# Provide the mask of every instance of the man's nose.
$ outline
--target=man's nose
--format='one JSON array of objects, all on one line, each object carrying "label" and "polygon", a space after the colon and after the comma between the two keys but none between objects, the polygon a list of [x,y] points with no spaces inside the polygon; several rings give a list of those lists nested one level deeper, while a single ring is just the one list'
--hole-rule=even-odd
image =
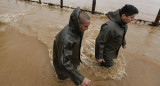
[{"label": "man's nose", "polygon": [[85,29],[88,30],[88,27]]},{"label": "man's nose", "polygon": [[130,20],[133,21],[135,19],[133,18]]}]

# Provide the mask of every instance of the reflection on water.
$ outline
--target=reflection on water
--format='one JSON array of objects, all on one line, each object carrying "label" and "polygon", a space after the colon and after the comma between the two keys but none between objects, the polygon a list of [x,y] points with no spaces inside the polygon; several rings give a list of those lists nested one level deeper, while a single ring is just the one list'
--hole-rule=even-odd
[{"label": "reflection on water", "polygon": [[[6,86],[11,85],[16,86],[20,86],[24,85],[29,86],[74,86],[70,79],[63,81],[58,80],[55,73],[54,68],[51,66],[52,62],[52,54],[53,40],[56,35],[69,21],[69,17],[73,9],[62,9],[55,7],[51,7],[40,5],[36,3],[30,3],[22,1],[8,0],[1,0],[0,11],[0,85]],[[85,32],[82,44],[81,52],[82,64],[77,69],[85,76],[92,80],[91,86],[144,86],[159,86],[160,84],[158,80],[160,79],[160,56],[159,52],[160,50],[160,27],[152,27],[141,24],[137,24],[133,23],[129,24],[129,28],[126,36],[127,44],[127,49],[125,50],[121,49],[118,58],[114,60],[114,67],[108,68],[100,67],[98,63],[95,60],[94,56],[95,40],[99,32],[101,25],[109,19],[105,15],[93,15],[89,13],[91,20],[91,24],[88,31]],[[88,1],[82,0],[86,2]]]}]

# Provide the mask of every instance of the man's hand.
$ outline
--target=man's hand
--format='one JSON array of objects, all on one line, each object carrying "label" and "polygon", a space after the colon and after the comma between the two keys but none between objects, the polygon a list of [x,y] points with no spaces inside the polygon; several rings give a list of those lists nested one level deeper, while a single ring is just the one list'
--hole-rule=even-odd
[{"label": "man's hand", "polygon": [[100,63],[105,62],[104,59],[96,59],[96,61]]},{"label": "man's hand", "polygon": [[90,79],[89,81],[89,79],[85,77],[81,84],[81,86],[89,86],[91,81]]},{"label": "man's hand", "polygon": [[124,48],[122,49],[126,49],[126,45],[122,46]]}]

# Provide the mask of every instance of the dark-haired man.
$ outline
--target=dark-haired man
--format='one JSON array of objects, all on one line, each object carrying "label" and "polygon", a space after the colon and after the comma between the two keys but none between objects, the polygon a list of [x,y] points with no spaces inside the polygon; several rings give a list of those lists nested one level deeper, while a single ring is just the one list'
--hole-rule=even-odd
[{"label": "dark-haired man", "polygon": [[91,80],[90,80],[82,75],[77,71],[77,67],[80,63],[81,62],[80,57],[80,52],[81,44],[83,36],[84,31],[88,29],[88,27],[90,24],[90,18],[87,13],[83,12],[82,13],[79,7],[72,12],[72,13],[70,17],[69,24],[64,27],[56,36],[54,40],[53,53],[53,64],[58,77],[60,80],[64,80],[68,78],[72,78],[70,79],[77,85],[81,84],[81,86],[89,86]]},{"label": "dark-haired man", "polygon": [[99,62],[101,66],[110,67],[113,65],[113,59],[116,58],[117,58],[118,53],[121,46],[125,49],[126,48],[126,44],[125,35],[128,27],[127,24],[132,21],[134,20],[134,18],[139,11],[138,10],[135,6],[131,5],[125,5],[125,6],[118,10],[114,12],[109,12],[107,15],[110,20],[105,23],[101,26],[101,29],[99,34],[97,38],[96,37],[95,50],[95,57],[97,61],[98,62]]}]

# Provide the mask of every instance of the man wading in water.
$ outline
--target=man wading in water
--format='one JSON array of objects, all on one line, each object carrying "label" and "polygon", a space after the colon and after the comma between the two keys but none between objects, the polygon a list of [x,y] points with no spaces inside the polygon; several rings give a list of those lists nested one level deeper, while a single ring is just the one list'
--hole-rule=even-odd
[{"label": "man wading in water", "polygon": [[101,28],[100,32],[97,38],[96,37],[95,50],[95,57],[97,61],[98,62],[99,62],[101,66],[110,67],[113,65],[113,59],[117,58],[120,47],[122,46],[124,50],[126,47],[126,43],[125,36],[128,26],[127,24],[132,21],[134,20],[134,18],[139,11],[138,10],[135,6],[131,5],[125,5],[125,6],[118,10],[114,12],[109,12],[107,15],[110,20],[102,25]]},{"label": "man wading in water", "polygon": [[77,71],[77,66],[80,65],[81,60],[80,57],[80,52],[81,44],[83,36],[84,31],[87,30],[89,25],[90,25],[90,18],[87,13],[83,12],[82,13],[79,7],[72,12],[70,19],[69,24],[64,27],[57,35],[54,40],[53,53],[53,64],[58,77],[60,80],[64,80],[68,78],[72,78],[70,79],[75,83],[73,84],[84,86],[89,86],[91,80],[90,80],[82,75]]}]

